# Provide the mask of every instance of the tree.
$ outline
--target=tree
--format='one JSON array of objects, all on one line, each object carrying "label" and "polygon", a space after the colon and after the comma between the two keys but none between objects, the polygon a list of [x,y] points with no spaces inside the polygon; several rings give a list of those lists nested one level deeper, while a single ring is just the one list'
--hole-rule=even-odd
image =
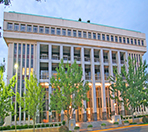
[{"label": "tree", "polygon": [[[125,65],[122,67],[120,75],[119,73],[114,74],[116,75],[115,78],[111,76],[110,79],[110,80],[112,83],[110,87],[111,92],[112,90],[111,99],[116,99],[120,102],[124,102],[124,105],[131,110],[133,116],[134,111],[134,107],[135,108],[143,104],[143,100],[146,95],[147,97],[145,90],[147,90],[146,85],[148,84],[146,84],[148,73],[147,75],[147,70],[146,70],[148,66],[146,63],[146,61],[145,60],[143,64],[141,59],[138,67],[137,64],[136,66],[137,62],[136,60],[132,60],[129,56],[128,61],[128,73],[127,70],[126,72]],[[118,91],[120,92],[120,96],[117,96],[115,93],[119,92]],[[124,75],[125,79],[124,81],[123,77]],[[133,117],[133,122],[134,120],[134,115]]]},{"label": "tree", "polygon": [[45,101],[43,99],[45,95],[45,91],[44,88],[41,87],[38,82],[37,77],[36,79],[35,75],[30,75],[30,79],[27,79],[26,77],[25,82],[26,92],[23,93],[23,97],[20,96],[18,92],[17,94],[18,100],[17,100],[19,104],[20,104],[23,109],[23,110],[28,112],[28,116],[29,114],[31,119],[32,117],[33,123],[33,131],[35,132],[35,126],[36,114],[38,110],[42,109],[43,106],[44,108],[44,103]]},{"label": "tree", "polygon": [[0,66],[0,125],[3,125],[5,117],[8,116],[9,116],[10,112],[13,112],[14,110],[12,103],[12,99],[11,99],[14,94],[13,90],[11,89],[14,88],[16,82],[15,80],[15,76],[13,76],[8,85],[5,85],[5,83],[3,79],[3,75],[4,67],[2,66]]},{"label": "tree", "polygon": [[[0,4],[3,4],[7,6],[11,4],[11,0],[0,0]],[[35,0],[39,2],[40,1],[42,0]],[[45,1],[46,1],[47,0],[45,0]]]},{"label": "tree", "polygon": [[88,82],[84,83],[84,80],[82,80],[82,68],[77,65],[75,60],[74,62],[71,66],[67,63],[65,66],[62,59],[60,65],[59,63],[59,68],[56,68],[57,73],[57,77],[55,79],[52,75],[52,77],[50,80],[51,85],[53,89],[54,89],[50,99],[50,110],[55,110],[59,113],[61,113],[61,111],[63,111],[67,118],[68,124],[69,126],[69,121],[71,116],[72,118],[73,112],[79,107],[83,107],[84,109],[84,105],[82,104],[82,100],[84,100],[88,101],[87,94],[87,93],[89,89]]}]

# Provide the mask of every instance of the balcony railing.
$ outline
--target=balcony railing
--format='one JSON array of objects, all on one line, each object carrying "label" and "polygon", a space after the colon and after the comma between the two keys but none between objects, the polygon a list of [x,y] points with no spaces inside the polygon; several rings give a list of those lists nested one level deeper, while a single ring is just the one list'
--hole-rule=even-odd
[{"label": "balcony railing", "polygon": [[60,60],[60,56],[57,54],[53,54],[52,56],[52,60]]},{"label": "balcony railing", "polygon": [[40,75],[40,79],[49,79],[49,75]]},{"label": "balcony railing", "polygon": [[104,63],[108,63],[108,59],[104,59]]},{"label": "balcony railing", "polygon": [[90,62],[90,58],[88,57],[84,57],[85,61]]},{"label": "balcony railing", "polygon": [[95,80],[101,80],[101,76],[95,76]]},{"label": "balcony railing", "polygon": [[54,78],[57,78],[57,72],[56,71],[52,71],[52,76],[54,76]]},{"label": "balcony railing", "polygon": [[116,59],[112,59],[112,63],[115,64],[117,63]]},{"label": "balcony railing", "polygon": [[100,62],[100,59],[98,58],[94,58],[94,62]]},{"label": "balcony railing", "polygon": [[74,60],[79,61],[81,61],[81,57],[77,56],[74,56]]},{"label": "balcony railing", "polygon": [[85,75],[85,79],[87,80],[91,80],[91,76],[89,75]]},{"label": "balcony railing", "polygon": [[109,79],[109,75],[104,75],[104,79],[107,80]]},{"label": "balcony railing", "polygon": [[66,55],[63,55],[63,60],[70,60],[70,56]]},{"label": "balcony railing", "polygon": [[124,60],[121,60],[121,64],[124,64]]},{"label": "balcony railing", "polygon": [[40,57],[40,59],[48,59],[48,55],[46,54],[41,54]]}]

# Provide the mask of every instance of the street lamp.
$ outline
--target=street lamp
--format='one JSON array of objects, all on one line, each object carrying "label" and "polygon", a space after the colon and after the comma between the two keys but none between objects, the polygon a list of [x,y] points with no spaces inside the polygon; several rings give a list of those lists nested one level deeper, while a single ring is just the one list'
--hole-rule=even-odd
[{"label": "street lamp", "polygon": [[17,62],[14,66],[14,67],[16,70],[16,81],[15,94],[15,132],[16,132],[17,120],[16,122],[17,110],[17,84],[18,74],[17,76],[18,70],[18,66]]},{"label": "street lamp", "polygon": [[114,103],[115,111],[115,115],[117,115],[117,110],[116,107],[117,109],[116,105],[118,104]]}]

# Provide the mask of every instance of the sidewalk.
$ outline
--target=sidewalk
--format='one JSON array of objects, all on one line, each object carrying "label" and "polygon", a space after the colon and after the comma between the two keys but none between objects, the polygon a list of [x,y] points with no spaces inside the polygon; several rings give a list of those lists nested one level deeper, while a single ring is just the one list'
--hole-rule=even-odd
[{"label": "sidewalk", "polygon": [[[148,124],[138,124],[134,125],[128,125],[130,126],[119,125],[119,127],[115,127],[111,126],[106,127],[106,129],[101,129],[101,127],[95,128],[93,128],[93,131],[88,131],[91,132],[101,132],[105,131],[103,132],[107,131],[120,129],[124,129],[133,127],[144,126],[148,126]],[[80,132],[87,132],[87,129],[81,129]]]}]

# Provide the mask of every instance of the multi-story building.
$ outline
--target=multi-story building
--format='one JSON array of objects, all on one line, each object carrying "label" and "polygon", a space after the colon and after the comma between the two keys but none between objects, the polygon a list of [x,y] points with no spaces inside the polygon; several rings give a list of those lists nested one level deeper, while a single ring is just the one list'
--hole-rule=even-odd
[{"label": "multi-story building", "polygon": [[[18,75],[18,91],[21,95],[25,91],[24,80],[25,77],[29,78],[30,73],[35,73],[40,84],[45,88],[47,93],[46,100],[46,106],[44,109],[44,118],[48,120],[50,116],[53,120],[63,119],[63,113],[59,114],[59,115],[54,111],[51,113],[48,112],[48,105],[50,101],[50,93],[52,93],[52,89],[49,85],[51,76],[56,76],[56,68],[60,62],[63,57],[64,63],[73,63],[75,59],[82,68],[83,70],[83,79],[89,82],[90,89],[88,93],[89,102],[83,102],[87,109],[80,109],[76,110],[75,115],[76,121],[87,121],[105,119],[110,118],[110,116],[115,114],[115,108],[117,113],[123,115],[128,113],[124,109],[124,105],[120,105],[115,101],[110,99],[109,94],[109,83],[108,79],[109,75],[114,75],[112,70],[116,68],[119,73],[121,72],[121,67],[125,64],[127,70],[127,63],[125,60],[130,56],[137,59],[137,66],[140,59],[146,51],[146,41],[145,34],[140,32],[126,29],[97,24],[78,21],[73,20],[28,14],[15,12],[4,12],[4,22],[3,27],[4,31],[3,35],[8,47],[8,68],[7,72],[8,76],[8,82],[11,77],[15,74],[14,64],[17,63],[19,64]],[[19,122],[24,121],[29,117],[25,112],[21,111],[21,107],[18,107],[18,112],[17,114]],[[135,110],[139,111],[140,107]],[[13,115],[11,120],[14,120]],[[15,99],[13,97],[13,102]]]}]

